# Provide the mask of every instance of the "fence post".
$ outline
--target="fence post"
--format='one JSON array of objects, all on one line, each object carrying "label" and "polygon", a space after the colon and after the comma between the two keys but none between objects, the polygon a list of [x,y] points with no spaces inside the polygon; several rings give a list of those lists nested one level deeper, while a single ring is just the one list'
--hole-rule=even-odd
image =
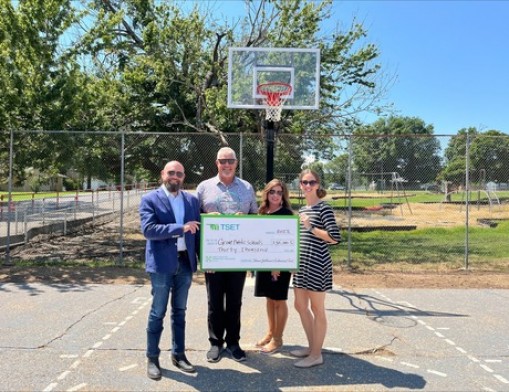
[{"label": "fence post", "polygon": [[470,137],[468,131],[466,136],[465,161],[465,171],[466,169],[465,178],[466,186],[465,184],[466,198],[466,219],[465,246],[464,267],[467,271],[469,267],[469,206],[470,202],[469,169],[469,159]]},{"label": "fence post", "polygon": [[125,160],[125,135],[124,130],[121,130],[121,157],[120,155],[121,163],[121,179],[120,202],[120,235],[119,248],[120,246],[119,262],[120,266],[124,266],[123,255],[123,241],[124,235],[123,231],[124,227],[123,228],[124,200],[124,192],[125,184],[124,180]]},{"label": "fence post", "polygon": [[351,269],[351,248],[352,246],[351,233],[352,202],[351,192],[352,184],[352,180],[351,176],[352,172],[352,141],[353,137],[351,133],[349,137],[348,152],[348,161],[347,178],[348,200],[348,242],[347,246],[348,250],[347,257],[347,267]]},{"label": "fence post", "polygon": [[15,222],[15,234],[18,234],[18,209],[16,208],[14,212]]},{"label": "fence post", "polygon": [[25,236],[24,237],[24,244],[27,244],[28,240],[28,225],[27,214],[28,213],[24,212],[24,219],[23,217],[24,225],[24,232]]},{"label": "fence post", "polygon": [[94,191],[92,191],[92,196],[91,194],[92,199],[91,203],[92,211],[92,226],[95,227],[95,210],[94,195]]},{"label": "fence post", "polygon": [[9,157],[9,166],[8,189],[8,206],[7,211],[8,215],[7,222],[7,233],[6,252],[6,256],[3,264],[6,266],[10,266],[13,265],[10,256],[10,218],[9,207],[12,200],[12,177],[13,155],[13,131],[14,130],[10,129],[10,134]]},{"label": "fence post", "polygon": [[42,198],[41,211],[42,224],[44,227],[45,223],[45,198]]}]

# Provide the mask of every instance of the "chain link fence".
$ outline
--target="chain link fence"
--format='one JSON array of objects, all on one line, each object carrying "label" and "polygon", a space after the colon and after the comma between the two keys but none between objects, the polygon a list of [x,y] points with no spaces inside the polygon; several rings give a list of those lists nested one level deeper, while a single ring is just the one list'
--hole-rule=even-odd
[{"label": "chain link fence", "polygon": [[267,175],[267,156],[274,156],[273,174],[289,185],[293,207],[296,212],[304,200],[299,190],[298,175],[304,166],[310,166],[321,174],[323,187],[327,189],[326,201],[333,206],[345,240],[341,246],[332,248],[335,263],[351,266],[431,263],[438,271],[445,266],[471,268],[472,263],[479,268],[502,269],[509,264],[509,250],[506,246],[509,229],[509,137],[477,136],[413,136],[333,135],[315,136],[277,135],[272,155],[262,134],[226,134],[222,135],[171,133],[29,131],[12,131],[2,135],[0,178],[0,251],[5,264],[12,263],[10,249],[38,239],[79,233],[85,224],[90,230],[101,230],[105,222],[114,222],[118,240],[118,250],[110,255],[118,265],[124,262],[126,224],[131,232],[140,230],[138,219],[123,220],[128,214],[135,217],[142,194],[158,186],[161,168],[170,160],[179,160],[186,169],[186,189],[193,191],[198,183],[217,174],[215,159],[218,148],[227,145],[236,150],[239,160],[238,175],[251,183],[259,191],[264,187]]}]

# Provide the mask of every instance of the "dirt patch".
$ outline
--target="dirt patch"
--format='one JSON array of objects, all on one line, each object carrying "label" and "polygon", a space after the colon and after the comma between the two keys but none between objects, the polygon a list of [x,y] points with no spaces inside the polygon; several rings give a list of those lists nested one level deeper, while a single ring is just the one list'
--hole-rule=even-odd
[{"label": "dirt patch", "polygon": [[434,288],[438,289],[447,288],[488,288],[509,289],[509,274],[474,271],[460,271],[443,273],[439,274],[435,273],[408,273],[380,271],[372,271],[361,273],[337,272],[333,278],[336,285],[349,289],[362,288]]},{"label": "dirt patch", "polygon": [[[436,227],[448,228],[458,226],[464,226],[466,219],[466,213],[464,205],[441,203],[402,203],[389,208],[369,208],[359,211],[353,211],[351,219],[352,227],[366,227],[375,226],[384,227],[397,226],[402,227],[406,226],[419,228]],[[486,222],[509,220],[509,204],[504,204],[491,206],[487,205],[473,205],[469,210],[469,223],[470,227],[486,227]],[[346,213],[342,212],[336,214],[339,223],[345,228],[348,224],[348,217]]]}]

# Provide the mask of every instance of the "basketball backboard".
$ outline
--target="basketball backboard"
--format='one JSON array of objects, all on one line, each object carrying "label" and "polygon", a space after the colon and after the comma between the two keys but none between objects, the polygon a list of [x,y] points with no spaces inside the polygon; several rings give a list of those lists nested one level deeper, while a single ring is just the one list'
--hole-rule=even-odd
[{"label": "basketball backboard", "polygon": [[320,71],[320,49],[277,48],[231,47],[229,51],[228,74],[228,108],[264,109],[268,106],[263,102],[264,96],[257,91],[258,85],[266,83],[279,82],[288,84],[292,87],[289,95],[285,97],[283,109],[318,109],[319,105]]}]

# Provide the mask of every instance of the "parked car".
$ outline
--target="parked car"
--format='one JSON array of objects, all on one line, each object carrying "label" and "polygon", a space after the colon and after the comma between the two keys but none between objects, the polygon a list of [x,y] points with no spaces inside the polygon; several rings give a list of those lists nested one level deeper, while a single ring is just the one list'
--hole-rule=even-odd
[{"label": "parked car", "polygon": [[336,183],[332,183],[329,188],[331,190],[345,190],[345,187],[343,185]]}]

